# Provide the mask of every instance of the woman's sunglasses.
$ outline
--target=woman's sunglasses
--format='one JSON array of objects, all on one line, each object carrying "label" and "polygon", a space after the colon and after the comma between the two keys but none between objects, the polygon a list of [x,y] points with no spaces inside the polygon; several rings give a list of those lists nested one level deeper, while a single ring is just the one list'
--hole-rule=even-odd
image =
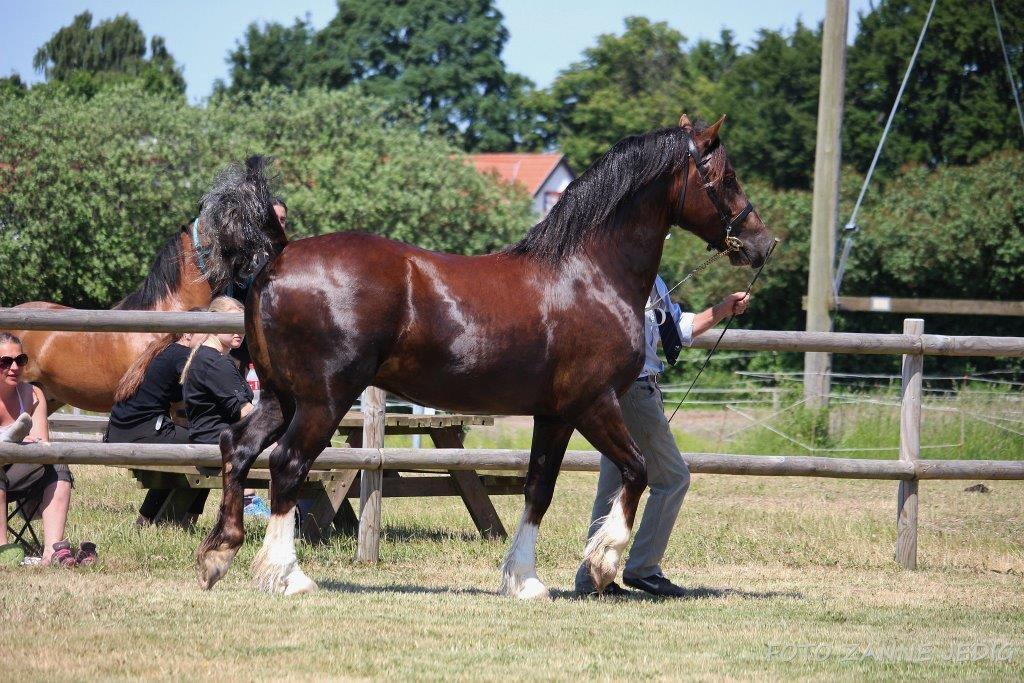
[{"label": "woman's sunglasses", "polygon": [[12,366],[12,364],[17,363],[19,367],[25,367],[29,360],[28,354],[23,353],[15,357],[5,356],[0,356],[0,370],[6,370]]}]

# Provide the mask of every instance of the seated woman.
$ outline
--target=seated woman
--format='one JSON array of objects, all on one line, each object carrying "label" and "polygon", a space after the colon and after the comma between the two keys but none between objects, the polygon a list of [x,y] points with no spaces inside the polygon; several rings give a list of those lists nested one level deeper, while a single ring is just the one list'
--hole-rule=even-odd
[{"label": "seated woman", "polygon": [[[194,334],[188,333],[182,335],[168,334],[154,341],[132,364],[119,383],[104,440],[111,443],[189,443],[188,428],[175,422],[173,408],[183,400],[180,378],[189,355]],[[136,524],[145,527],[152,523],[170,494],[170,489],[149,489],[141,506]],[[196,515],[202,512],[202,501],[193,503],[190,513]]]},{"label": "seated woman", "polygon": [[[245,335],[232,333],[207,335],[191,352],[181,376],[181,380],[189,427],[189,439],[191,443],[218,444],[221,431],[250,413],[253,409],[253,391],[229,355],[230,351],[241,347]],[[223,296],[215,299],[207,309],[213,312],[242,312],[243,306],[233,298]]]},{"label": "seated woman", "polygon": [[[78,564],[93,564],[97,559],[95,544],[83,542],[75,554],[64,536],[73,483],[71,472],[66,465],[8,464],[0,470],[0,547],[8,544],[7,512],[8,493],[18,493],[35,489],[42,491],[37,510],[41,511],[44,540],[42,563],[51,565],[72,567]],[[24,443],[48,442],[49,437],[46,400],[41,389],[21,381],[21,376],[29,360],[18,337],[6,332],[0,332],[0,430],[6,431],[20,421],[23,414],[31,415],[31,427]]]}]

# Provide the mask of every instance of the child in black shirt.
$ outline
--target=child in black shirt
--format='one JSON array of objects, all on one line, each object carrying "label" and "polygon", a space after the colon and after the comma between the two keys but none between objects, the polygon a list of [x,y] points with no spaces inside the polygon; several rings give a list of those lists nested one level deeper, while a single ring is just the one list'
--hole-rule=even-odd
[{"label": "child in black shirt", "polygon": [[[194,443],[217,444],[222,431],[252,411],[253,392],[228,353],[241,346],[244,337],[240,334],[209,334],[191,353],[181,376],[188,420],[190,441]],[[208,309],[217,312],[242,312],[242,304],[229,297],[217,297]]]},{"label": "child in black shirt", "polygon": [[[144,353],[136,359],[119,383],[104,440],[111,443],[188,443],[188,429],[173,420],[174,405],[182,402],[182,392],[179,378],[188,358],[194,334],[188,333],[183,335],[169,334],[151,343]],[[153,522],[171,493],[171,489],[149,489],[140,508],[136,525],[147,526]],[[207,492],[200,492],[190,505],[190,515],[197,517],[202,511]]]}]

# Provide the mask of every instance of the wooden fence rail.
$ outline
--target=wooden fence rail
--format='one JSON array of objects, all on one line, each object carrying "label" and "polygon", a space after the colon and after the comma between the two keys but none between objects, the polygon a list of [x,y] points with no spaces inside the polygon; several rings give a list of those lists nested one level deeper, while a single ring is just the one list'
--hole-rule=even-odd
[{"label": "wooden fence rail", "polygon": [[[683,454],[692,472],[770,476],[800,476],[900,480],[897,501],[897,529],[896,558],[904,568],[916,568],[918,481],[926,479],[1024,479],[1024,461],[920,460],[921,408],[920,403],[923,356],[967,356],[1024,357],[1024,338],[1012,337],[923,335],[922,320],[905,320],[903,334],[874,334],[741,330],[728,330],[718,348],[742,351],[781,351],[903,355],[899,460],[869,460],[796,456],[759,456],[698,453]],[[371,387],[366,395],[368,408],[364,415],[365,449],[326,449],[312,466],[317,469],[363,469],[361,496],[364,510],[357,553],[359,561],[376,562],[379,541],[381,477],[382,469],[527,470],[528,451],[441,449],[384,449],[378,437],[384,414],[381,392]],[[0,329],[30,329],[102,332],[230,332],[243,331],[242,314],[118,311],[0,309]],[[62,444],[24,446],[0,444],[0,462],[28,462],[135,466],[186,465],[220,468],[220,456],[216,447],[119,444]],[[563,469],[597,471],[600,456],[593,452],[569,452],[564,459]],[[712,348],[719,334],[716,330],[694,339],[694,348]],[[265,454],[258,459],[256,467],[267,467]]]},{"label": "wooden fence rail", "polygon": [[[695,452],[682,454],[693,473],[762,476],[787,476],[887,480],[1024,480],[1024,461],[988,460],[895,460],[820,457],[793,455],[777,456],[724,454]],[[80,443],[22,444],[0,443],[0,462],[18,462],[40,464],[97,465],[121,467],[192,466],[220,470],[221,464],[220,447],[208,445]],[[393,470],[470,470],[526,472],[529,462],[529,450],[491,449],[330,448],[324,450],[310,468],[316,470],[357,469],[370,471]],[[600,454],[595,451],[568,451],[563,462],[563,471],[599,471]],[[253,469],[269,468],[268,451],[256,457]]]},{"label": "wooden fence rail", "polygon": [[[938,299],[904,298],[881,296],[841,296],[832,298],[829,306],[831,310],[854,312],[874,312],[912,314],[1011,316],[1024,316],[1024,301],[971,300],[967,299]],[[806,310],[807,298],[802,297],[802,306]]]},{"label": "wooden fence rail", "polygon": [[[920,354],[932,356],[975,356],[1024,357],[1024,338],[1016,337],[881,334],[746,330],[728,330],[719,346],[721,350],[819,352],[862,354]],[[90,310],[44,310],[0,308],[0,329],[84,331],[93,332],[244,332],[242,314],[222,313]],[[695,338],[693,348],[712,348],[720,333],[713,331]]]}]

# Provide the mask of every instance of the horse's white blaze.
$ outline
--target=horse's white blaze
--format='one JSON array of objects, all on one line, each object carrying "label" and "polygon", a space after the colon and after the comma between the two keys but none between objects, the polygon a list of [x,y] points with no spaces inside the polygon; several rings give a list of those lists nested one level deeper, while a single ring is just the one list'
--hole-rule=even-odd
[{"label": "horse's white blaze", "polygon": [[258,587],[263,591],[284,593],[288,595],[316,590],[316,584],[304,574],[297,564],[294,535],[295,525],[295,507],[284,514],[271,516],[263,545],[253,561],[253,573]]},{"label": "horse's white blaze", "polygon": [[549,598],[549,592],[536,575],[535,549],[538,530],[538,526],[527,521],[525,510],[502,566],[502,590],[504,594],[524,599]]},{"label": "horse's white blaze", "polygon": [[596,588],[600,591],[615,579],[619,559],[629,540],[630,529],[625,520],[620,491],[616,495],[610,513],[606,516],[598,530],[589,541],[584,551],[584,559],[590,568],[590,572]]}]

